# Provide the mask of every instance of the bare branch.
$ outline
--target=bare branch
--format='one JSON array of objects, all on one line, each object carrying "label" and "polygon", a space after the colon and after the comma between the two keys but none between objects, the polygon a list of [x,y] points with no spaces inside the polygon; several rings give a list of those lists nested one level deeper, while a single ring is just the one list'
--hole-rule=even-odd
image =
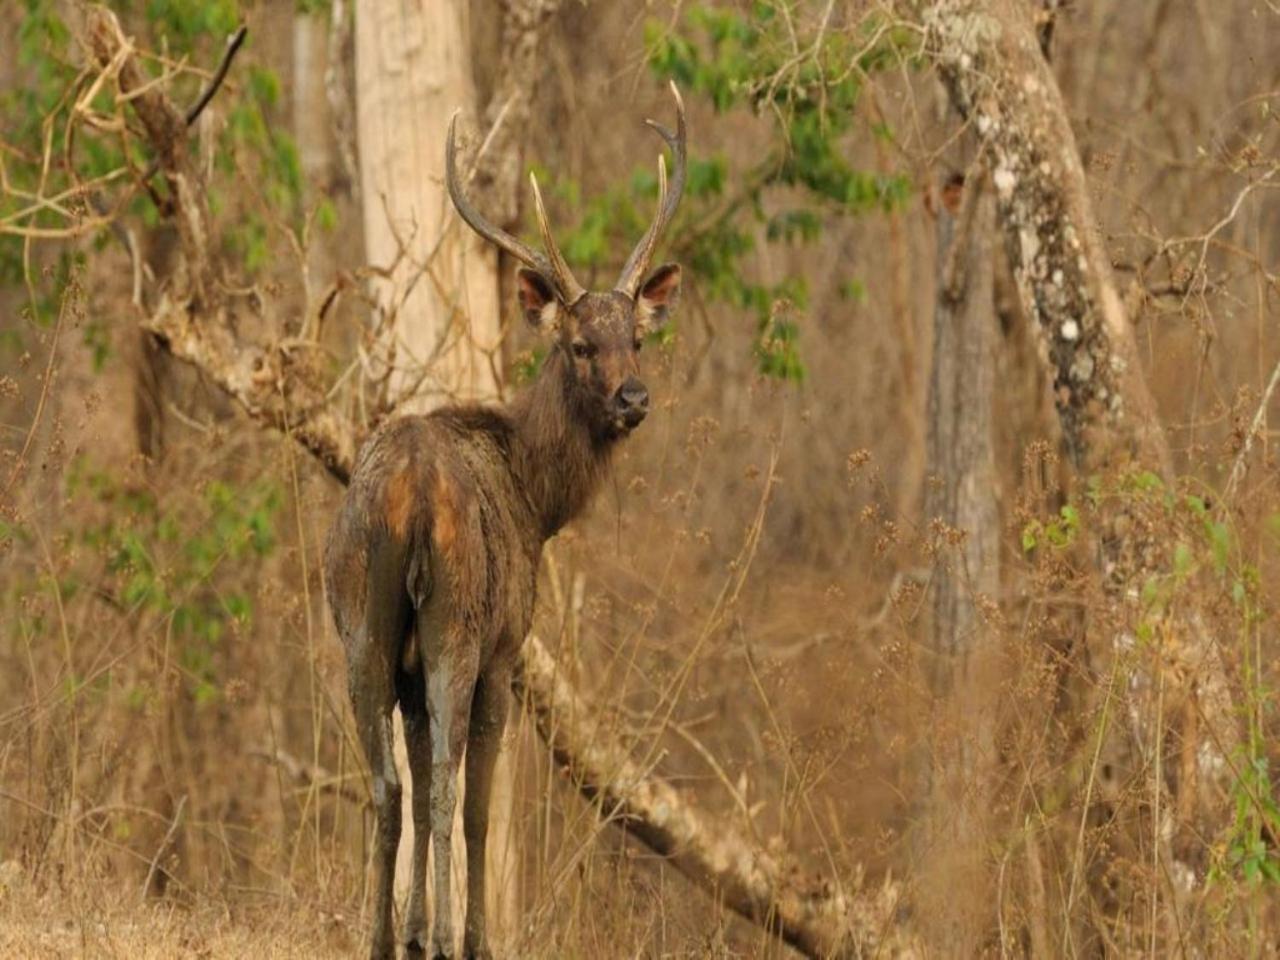
[{"label": "bare branch", "polygon": [[333,408],[325,392],[306,363],[277,345],[265,347],[242,342],[218,316],[193,314],[186,303],[179,302],[166,292],[141,326],[156,336],[172,355],[194,366],[229,396],[258,424],[288,433],[317,458],[331,475],[345,484],[353,465],[360,432],[354,423]]},{"label": "bare branch", "polygon": [[306,762],[281,749],[262,748],[251,752],[251,755],[259,758],[277,767],[303,790],[314,788],[323,792],[329,792],[362,808],[370,806],[368,796],[353,788],[346,783],[347,778],[340,777],[318,765]]},{"label": "bare branch", "polygon": [[217,69],[197,99],[185,113],[184,118],[187,126],[192,125],[219,90],[235,56],[241,47],[247,35],[248,27],[242,24],[229,38],[222,58]]}]

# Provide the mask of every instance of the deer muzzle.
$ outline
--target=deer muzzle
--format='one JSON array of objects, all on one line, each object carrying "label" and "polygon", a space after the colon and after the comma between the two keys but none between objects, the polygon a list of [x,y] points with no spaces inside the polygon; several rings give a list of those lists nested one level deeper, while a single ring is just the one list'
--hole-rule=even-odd
[{"label": "deer muzzle", "polygon": [[649,393],[644,384],[637,377],[628,377],[620,387],[615,395],[614,403],[618,418],[628,431],[633,429],[643,421],[649,410]]}]

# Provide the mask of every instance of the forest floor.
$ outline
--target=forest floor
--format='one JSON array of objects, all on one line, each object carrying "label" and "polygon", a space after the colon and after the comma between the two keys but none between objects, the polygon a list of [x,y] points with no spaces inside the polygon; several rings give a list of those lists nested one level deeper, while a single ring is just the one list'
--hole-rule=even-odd
[{"label": "forest floor", "polygon": [[144,901],[135,893],[104,884],[100,886],[79,885],[69,890],[42,892],[0,885],[0,957],[10,960],[33,958],[120,958],[124,960],[195,958],[202,960],[289,958],[348,958],[358,953],[363,938],[358,920],[307,902],[240,905],[210,900],[186,907],[171,901]]}]

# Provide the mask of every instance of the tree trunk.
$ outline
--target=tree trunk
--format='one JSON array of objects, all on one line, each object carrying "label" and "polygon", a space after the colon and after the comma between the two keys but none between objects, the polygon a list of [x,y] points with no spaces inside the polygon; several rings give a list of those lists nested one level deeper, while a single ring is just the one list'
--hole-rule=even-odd
[{"label": "tree trunk", "polygon": [[[1039,328],[1041,355],[1048,367],[1065,448],[1080,474],[1114,478],[1143,469],[1157,473],[1168,490],[1174,478],[1172,457],[1141,367],[1132,327],[1095,219],[1081,158],[1059,88],[1034,26],[1033,5],[1020,0],[938,0],[915,4],[925,29],[927,46],[957,110],[974,126],[991,171],[1000,227],[1023,309]],[[1106,625],[1087,645],[1100,701],[1112,665],[1124,668],[1128,731],[1122,738],[1115,723],[1105,727],[1110,760],[1099,789],[1118,792],[1161,767],[1155,756],[1167,748],[1158,702],[1179,696],[1202,705],[1208,731],[1187,726],[1186,737],[1201,737],[1198,744],[1183,747],[1200,759],[1202,776],[1183,779],[1212,803],[1211,785],[1218,786],[1239,735],[1226,668],[1203,613],[1194,606],[1180,623],[1168,626],[1180,636],[1160,649],[1163,665],[1135,664],[1133,634],[1141,616],[1140,589],[1161,563],[1131,502],[1108,503],[1091,518],[1106,609],[1090,621]],[[1152,805],[1162,813],[1157,833],[1164,836],[1173,810],[1183,819],[1193,816],[1198,798],[1185,796]],[[1076,915],[1081,858],[1078,850],[1064,910]],[[1184,690],[1163,690],[1161,676],[1185,677]],[[1155,778],[1149,787],[1158,798],[1169,786]],[[1178,828],[1212,831],[1215,826],[1181,823]],[[1167,845],[1162,840],[1161,866],[1171,866]],[[1178,870],[1177,876],[1194,877],[1194,870]],[[1099,800],[1086,791],[1086,803]]]},{"label": "tree trunk", "polygon": [[462,109],[470,121],[476,116],[466,2],[443,0],[417,4],[372,0],[359,6],[356,29],[356,71],[359,147],[367,262],[389,270],[390,275],[374,284],[388,372],[388,401],[402,412],[421,412],[448,398],[485,399],[497,395],[497,366],[492,357],[499,343],[497,252],[459,224],[444,188],[444,133],[455,110]]},{"label": "tree trunk", "polygon": [[[332,182],[334,147],[329,105],[325,83],[329,43],[327,22],[318,13],[299,10],[294,14],[292,28],[292,83],[291,88],[292,128],[305,181],[311,188],[305,199],[308,206],[329,195]],[[334,271],[332,246],[328,239],[313,232],[306,249],[305,278],[308,318],[312,315],[325,284]]]},{"label": "tree trunk", "polygon": [[934,557],[929,681],[934,704],[923,835],[920,856],[926,934],[935,946],[962,955],[978,955],[990,914],[986,872],[985,814],[988,799],[984,794],[994,753],[994,706],[989,695],[995,633],[984,628],[982,605],[997,602],[999,587],[999,515],[996,502],[992,418],[995,337],[992,203],[980,176],[962,186],[948,185],[937,215],[937,297],[928,410],[926,518]]},{"label": "tree trunk", "polygon": [[1056,402],[1068,451],[1081,469],[1138,458],[1167,474],[1171,469],[1170,456],[1138,358],[1135,340],[1096,223],[1076,142],[1052,70],[1042,55],[1029,6],[1020,0],[942,0],[926,5],[923,15],[931,51],[957,110],[974,125],[988,157],[1004,239],[1026,313],[1037,321],[1052,374]]}]

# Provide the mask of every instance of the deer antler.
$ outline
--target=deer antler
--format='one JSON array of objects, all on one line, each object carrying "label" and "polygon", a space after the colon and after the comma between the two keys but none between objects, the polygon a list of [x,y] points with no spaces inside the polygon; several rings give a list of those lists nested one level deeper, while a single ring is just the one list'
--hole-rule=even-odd
[{"label": "deer antler", "polygon": [[450,121],[446,150],[446,178],[449,194],[459,214],[479,234],[527,266],[537,271],[554,284],[564,304],[572,307],[586,292],[574,277],[555,242],[547,221],[536,179],[532,180],[539,224],[548,255],[537,252],[512,235],[488,221],[467,199],[457,173],[455,128],[457,116],[456,111]]},{"label": "deer antler", "polygon": [[669,224],[681,199],[686,177],[686,126],[684,105],[678,89],[673,81],[670,86],[676,102],[677,114],[677,129],[675,134],[653,120],[646,121],[663,139],[671,150],[674,158],[674,167],[669,190],[663,158],[659,156],[659,193],[657,209],[653,222],[623,267],[614,289],[634,299],[648,269],[661,234]]},{"label": "deer antler", "polygon": [[[459,214],[480,235],[553,282],[563,303],[571,307],[588,292],[575,278],[554,240],[547,218],[536,176],[530,175],[538,223],[546,251],[545,255],[534,250],[515,237],[488,221],[467,199],[457,173],[455,128],[457,116],[456,111],[449,124],[446,152],[446,177],[449,193]],[[674,170],[669,184],[663,155],[659,156],[659,196],[654,220],[624,265],[614,289],[634,299],[648,269],[661,235],[673,217],[682,195],[686,177],[687,141],[684,104],[678,89],[672,81],[671,86],[677,109],[677,129],[675,134],[653,120],[646,121],[664,140],[674,156]]]},{"label": "deer antler", "polygon": [[578,283],[560,252],[549,227],[536,175],[531,170],[530,180],[534,196],[537,219],[554,274],[554,280],[561,290],[565,304],[570,307],[585,294],[586,290]]}]

